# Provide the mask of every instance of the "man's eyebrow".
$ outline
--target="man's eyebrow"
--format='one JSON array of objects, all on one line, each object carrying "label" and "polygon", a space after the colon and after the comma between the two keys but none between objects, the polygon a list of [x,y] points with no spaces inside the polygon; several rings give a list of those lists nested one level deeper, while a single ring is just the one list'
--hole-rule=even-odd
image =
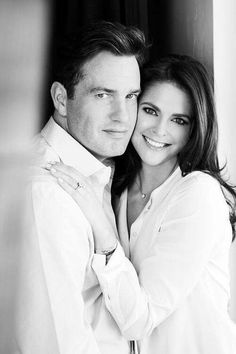
[{"label": "man's eyebrow", "polygon": [[[99,86],[98,87],[94,87],[90,89],[89,88],[89,93],[94,93],[100,91],[110,93],[115,93],[116,91],[117,90],[113,90],[105,87]],[[131,89],[129,92],[129,94],[139,94],[141,93],[141,89]]]},{"label": "man's eyebrow", "polygon": [[134,89],[130,90],[130,93],[134,94],[138,94],[138,95],[141,93],[141,89]]},{"label": "man's eyebrow", "polygon": [[101,91],[109,93],[114,93],[115,91],[116,90],[109,89],[105,87],[103,87],[97,86],[99,87],[94,87],[89,90],[90,93],[92,93],[96,92]]}]

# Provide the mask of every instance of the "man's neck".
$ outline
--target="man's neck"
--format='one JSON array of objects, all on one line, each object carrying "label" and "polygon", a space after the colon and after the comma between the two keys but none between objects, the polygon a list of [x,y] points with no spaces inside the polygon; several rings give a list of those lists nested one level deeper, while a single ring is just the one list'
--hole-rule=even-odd
[{"label": "man's neck", "polygon": [[69,133],[68,129],[67,120],[66,118],[61,116],[57,111],[54,111],[54,112],[52,116],[55,122],[68,133]]}]

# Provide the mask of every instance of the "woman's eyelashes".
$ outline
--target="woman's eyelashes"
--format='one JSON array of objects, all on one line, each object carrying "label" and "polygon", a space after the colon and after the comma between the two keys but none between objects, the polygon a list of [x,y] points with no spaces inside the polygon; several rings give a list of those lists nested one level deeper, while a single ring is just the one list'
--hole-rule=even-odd
[{"label": "woman's eyelashes", "polygon": [[171,120],[175,122],[179,125],[189,125],[190,122],[189,121],[186,117],[186,119],[180,117],[176,117]]},{"label": "woman's eyelashes", "polygon": [[158,112],[152,108],[148,107],[143,107],[144,112],[151,115],[156,115],[157,117],[158,113]]},{"label": "woman's eyelashes", "polygon": [[[177,117],[175,117],[171,119],[172,122],[173,120],[173,122],[178,124],[179,125],[189,125],[190,123],[189,119],[187,118]],[[143,107],[143,111],[148,114],[151,115],[159,116],[161,114],[158,111],[153,108],[147,107]]]}]

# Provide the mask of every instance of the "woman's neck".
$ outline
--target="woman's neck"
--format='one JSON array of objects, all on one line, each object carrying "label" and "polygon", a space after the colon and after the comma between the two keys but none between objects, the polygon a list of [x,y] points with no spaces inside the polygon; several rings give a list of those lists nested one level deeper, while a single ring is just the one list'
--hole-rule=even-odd
[{"label": "woman's neck", "polygon": [[172,163],[174,164],[169,164],[158,166],[153,166],[147,165],[143,163],[140,171],[136,178],[136,184],[138,184],[141,193],[150,194],[155,189],[165,182],[172,173],[173,173],[177,166],[177,161],[176,161]]},{"label": "woman's neck", "polygon": [[142,164],[142,167],[134,182],[130,187],[128,191],[128,208],[127,213],[128,229],[130,230],[131,226],[140,214],[147,203],[153,190],[160,186],[174,171],[177,166],[177,162],[175,160],[172,164],[168,163],[168,165],[153,166]]}]

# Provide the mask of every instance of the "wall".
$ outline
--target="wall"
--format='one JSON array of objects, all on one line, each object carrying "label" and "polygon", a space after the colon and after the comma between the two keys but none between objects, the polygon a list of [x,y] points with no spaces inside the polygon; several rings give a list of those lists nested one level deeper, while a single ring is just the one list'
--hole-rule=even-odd
[{"label": "wall", "polygon": [[202,61],[207,66],[209,70],[213,70],[213,19],[212,0],[170,0],[166,2],[165,18],[166,24],[164,29],[166,41],[166,52],[175,52],[181,54],[186,54],[191,55]]},{"label": "wall", "polygon": [[[228,175],[232,183],[236,186],[236,141],[235,137],[236,127],[235,107],[236,87],[236,43],[235,39],[236,33],[236,4],[235,0],[226,0],[223,2],[220,0],[214,0],[214,10],[213,14],[214,22],[214,68],[216,99],[219,123],[220,137],[220,152],[222,162],[228,161]],[[232,276],[231,285],[232,300],[230,305],[230,309],[232,317],[236,323],[236,240],[233,244],[231,251],[231,272]]]}]

